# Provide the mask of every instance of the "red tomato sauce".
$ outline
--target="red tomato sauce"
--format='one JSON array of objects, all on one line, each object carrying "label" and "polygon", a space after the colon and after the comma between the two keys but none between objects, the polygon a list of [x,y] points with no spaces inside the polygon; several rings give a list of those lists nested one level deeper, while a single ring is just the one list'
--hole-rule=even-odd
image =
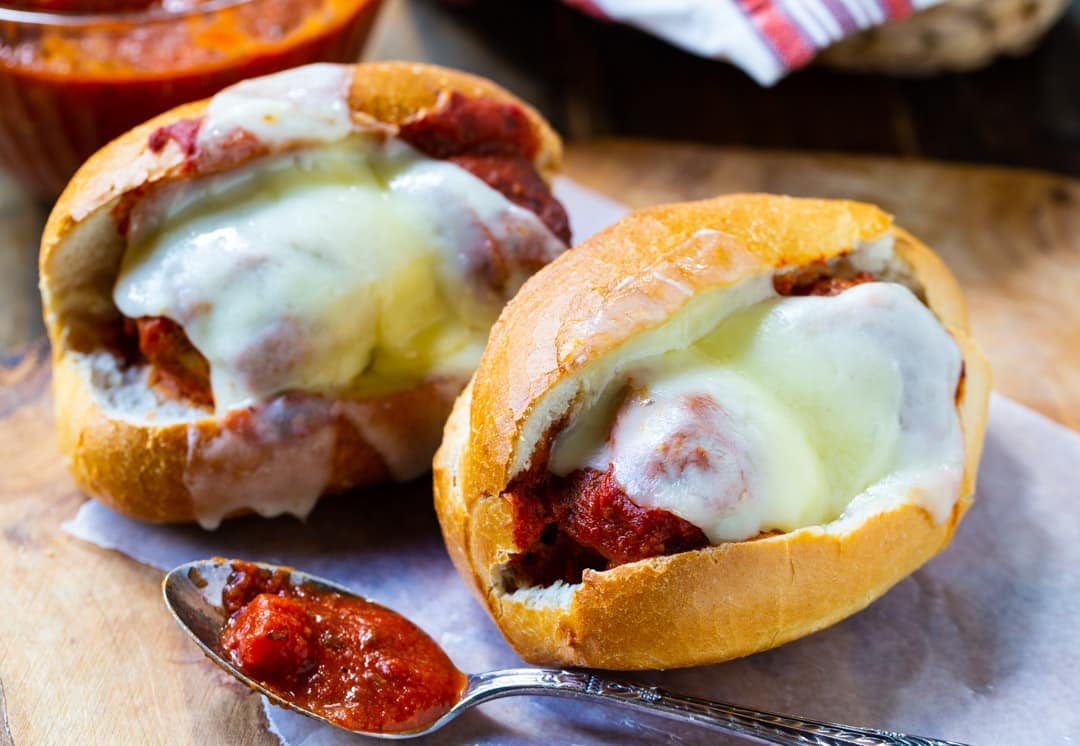
[{"label": "red tomato sauce", "polygon": [[469,97],[454,92],[438,107],[413,120],[400,125],[399,137],[432,157],[449,160],[469,171],[515,203],[539,216],[552,233],[569,245],[571,238],[568,217],[563,207],[552,195],[548,186],[537,172],[532,161],[541,146],[526,114],[519,106],[482,97]]},{"label": "red tomato sauce", "polygon": [[691,523],[667,511],[637,506],[625,493],[614,478],[612,466],[605,473],[587,467],[563,477],[548,474],[509,491],[515,543],[524,551],[515,559],[533,584],[547,585],[558,580],[570,583],[580,582],[583,569],[606,569],[637,560],[701,548],[709,543],[702,531]]},{"label": "red tomato sauce", "polygon": [[822,262],[809,264],[795,271],[774,276],[773,285],[776,292],[783,296],[835,296],[856,285],[876,281],[871,272],[861,271],[848,278],[843,278],[830,275],[827,266]]},{"label": "red tomato sauce", "polygon": [[3,22],[0,37],[0,165],[29,189],[44,197],[55,197],[82,162],[103,145],[134,126],[174,106],[206,97],[237,81],[317,61],[354,62],[374,22],[380,0],[250,0],[214,10],[203,10],[206,0],[170,3],[165,14],[161,0],[21,0],[20,5],[31,10],[102,12],[145,10],[152,14],[119,15],[102,20]]},{"label": "red tomato sauce", "polygon": [[110,13],[119,11],[142,10],[160,4],[160,0],[7,0],[4,4],[10,7],[23,10],[49,12],[78,13]]},{"label": "red tomato sauce", "polygon": [[404,617],[375,603],[303,585],[292,585],[285,572],[272,573],[249,563],[233,562],[233,571],[223,594],[223,604],[230,617],[220,639],[223,651],[240,669],[281,696],[346,728],[374,732],[405,732],[422,727],[448,711],[459,699],[467,680],[434,641]]},{"label": "red tomato sauce", "polygon": [[209,408],[214,404],[209,383],[209,364],[203,355],[191,344],[182,328],[175,322],[165,317],[143,317],[133,321],[138,341],[138,348],[151,367],[148,383],[175,398],[185,399],[194,404]]}]

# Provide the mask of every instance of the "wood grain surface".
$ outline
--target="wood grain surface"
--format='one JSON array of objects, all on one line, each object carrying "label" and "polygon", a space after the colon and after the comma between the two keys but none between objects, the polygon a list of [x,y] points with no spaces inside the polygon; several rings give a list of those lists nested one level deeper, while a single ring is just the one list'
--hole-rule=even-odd
[{"label": "wood grain surface", "polygon": [[[33,252],[28,246],[21,262],[9,252],[0,281],[0,319],[15,319],[0,346],[0,580],[0,744],[57,743],[269,744],[275,740],[266,730],[258,699],[211,666],[174,626],[160,602],[160,572],[69,537],[59,529],[85,499],[75,489],[55,448],[47,349],[43,340],[21,344],[35,333],[36,301],[24,285],[33,274]],[[640,142],[612,141],[572,146],[568,153],[568,173],[578,181],[633,205],[709,196],[723,192],[756,190],[858,198],[877,202],[897,216],[897,220],[939,250],[960,277],[970,300],[975,335],[994,362],[997,389],[1065,424],[1080,429],[1080,351],[1080,184],[1066,178],[1031,172],[883,159],[754,152]]]}]

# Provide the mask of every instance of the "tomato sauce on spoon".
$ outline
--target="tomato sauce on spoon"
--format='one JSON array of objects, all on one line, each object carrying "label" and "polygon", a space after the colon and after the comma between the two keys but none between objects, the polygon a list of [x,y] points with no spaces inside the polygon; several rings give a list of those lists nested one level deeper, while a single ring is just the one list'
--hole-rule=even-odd
[{"label": "tomato sauce on spoon", "polygon": [[457,669],[439,646],[421,629],[396,612],[369,601],[309,585],[292,585],[287,572],[266,570],[250,563],[234,562],[222,599],[229,619],[221,634],[221,650],[246,674],[284,698],[346,728],[371,732],[404,732],[425,726],[449,710],[460,698],[466,684],[466,675]]}]

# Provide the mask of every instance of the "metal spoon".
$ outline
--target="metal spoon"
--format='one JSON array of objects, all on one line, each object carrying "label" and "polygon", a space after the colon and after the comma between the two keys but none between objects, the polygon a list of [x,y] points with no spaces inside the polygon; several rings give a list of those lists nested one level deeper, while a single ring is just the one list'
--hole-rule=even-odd
[{"label": "metal spoon", "polygon": [[[436,731],[471,707],[494,699],[517,695],[558,696],[620,704],[655,715],[703,725],[776,744],[813,744],[817,746],[868,745],[919,746],[964,746],[953,742],[763,712],[600,677],[589,672],[552,669],[521,668],[467,675],[467,685],[459,700],[448,712],[416,731],[391,733],[352,731],[367,736],[390,739],[416,738]],[[274,703],[329,724],[338,725],[283,698],[239,670],[221,653],[219,641],[226,617],[221,605],[222,590],[231,571],[231,560],[218,558],[187,563],[170,571],[162,581],[165,602],[176,621],[208,657],[239,680],[269,698]],[[306,584],[350,596],[358,596],[347,588],[290,568],[255,562],[268,570],[289,570],[292,584]]]}]

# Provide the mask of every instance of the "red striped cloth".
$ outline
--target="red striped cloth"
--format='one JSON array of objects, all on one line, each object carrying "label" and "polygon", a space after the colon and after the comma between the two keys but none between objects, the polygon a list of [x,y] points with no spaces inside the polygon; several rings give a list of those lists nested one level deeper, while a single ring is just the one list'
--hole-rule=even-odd
[{"label": "red striped cloth", "polygon": [[771,85],[787,73],[808,64],[818,51],[852,33],[893,20],[904,18],[916,10],[935,4],[941,0],[562,0],[567,4],[597,18],[638,27],[690,52],[703,56],[728,60],[741,68],[763,85]]}]

